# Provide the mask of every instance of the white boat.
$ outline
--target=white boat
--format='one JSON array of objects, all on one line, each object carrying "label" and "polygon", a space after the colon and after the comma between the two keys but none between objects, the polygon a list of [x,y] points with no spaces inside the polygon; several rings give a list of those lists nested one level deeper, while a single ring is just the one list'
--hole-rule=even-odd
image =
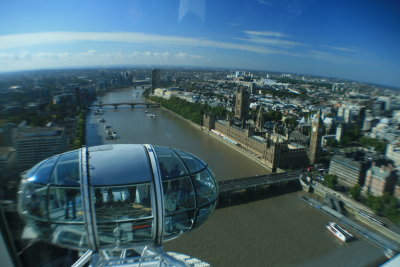
[{"label": "white boat", "polygon": [[147,114],[146,116],[150,118],[154,118],[157,116],[154,114]]},{"label": "white boat", "polygon": [[347,242],[353,239],[355,237],[337,224],[333,222],[329,222],[326,226],[327,229],[336,237],[341,241],[343,242]]}]

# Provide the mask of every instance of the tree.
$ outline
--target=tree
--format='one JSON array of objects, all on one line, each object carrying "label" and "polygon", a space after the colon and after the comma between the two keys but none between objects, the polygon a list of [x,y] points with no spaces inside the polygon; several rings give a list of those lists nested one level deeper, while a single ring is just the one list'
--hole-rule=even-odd
[{"label": "tree", "polygon": [[337,140],[332,138],[333,139],[327,139],[327,141],[326,145],[330,147],[334,147],[338,146],[338,144]]},{"label": "tree", "polygon": [[386,150],[386,148],[387,142],[385,141],[372,138],[364,136],[359,139],[359,143],[364,147],[372,147],[379,153],[384,154]]},{"label": "tree", "polygon": [[298,122],[297,124],[297,119],[294,117],[289,117],[285,119],[285,123],[287,127],[291,127],[293,129],[297,126]]},{"label": "tree", "polygon": [[325,183],[328,187],[333,189],[336,186],[337,182],[338,179],[336,175],[328,174],[327,173],[324,177],[324,179]]},{"label": "tree", "polygon": [[269,110],[267,114],[266,115],[268,121],[273,121],[277,122],[281,120],[282,118],[282,113],[279,111]]},{"label": "tree", "polygon": [[361,189],[360,185],[357,184],[355,185],[350,189],[350,193],[351,197],[357,200],[360,197]]}]

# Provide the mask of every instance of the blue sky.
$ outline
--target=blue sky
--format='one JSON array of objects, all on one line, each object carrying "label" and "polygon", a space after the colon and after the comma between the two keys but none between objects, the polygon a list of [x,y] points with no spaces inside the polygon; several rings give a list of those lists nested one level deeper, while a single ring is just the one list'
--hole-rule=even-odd
[{"label": "blue sky", "polygon": [[253,69],[311,74],[378,83],[400,87],[400,1],[302,0],[250,0],[246,1],[236,0],[146,0],[142,1],[126,0],[33,1],[3,0],[0,5],[0,71],[87,66],[103,66],[136,64],[143,65],[181,65],[209,67],[224,67],[238,69]]}]

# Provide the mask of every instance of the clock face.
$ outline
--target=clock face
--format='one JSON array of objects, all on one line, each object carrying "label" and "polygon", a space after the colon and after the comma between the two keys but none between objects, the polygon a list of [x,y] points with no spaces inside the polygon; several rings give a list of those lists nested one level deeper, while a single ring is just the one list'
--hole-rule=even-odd
[{"label": "clock face", "polygon": [[316,127],[314,126],[312,130],[314,132],[316,132]]}]

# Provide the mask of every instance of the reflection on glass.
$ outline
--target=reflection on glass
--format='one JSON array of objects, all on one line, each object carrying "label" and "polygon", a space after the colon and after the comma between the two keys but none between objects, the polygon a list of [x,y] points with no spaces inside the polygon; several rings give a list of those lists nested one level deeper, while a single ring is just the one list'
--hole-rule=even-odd
[{"label": "reflection on glass", "polygon": [[101,247],[106,248],[127,247],[132,246],[132,242],[139,242],[152,240],[152,213],[150,193],[150,184],[139,184],[132,186],[94,187],[94,203],[96,212],[97,224],[97,230]]},{"label": "reflection on glass", "polygon": [[51,221],[68,221],[83,222],[83,211],[81,197],[81,193],[80,188],[62,187],[57,187],[51,186],[49,189],[49,213]]},{"label": "reflection on glass", "polygon": [[80,183],[79,170],[78,151],[71,152],[61,155],[56,165],[55,164],[53,169],[50,181],[51,184],[71,186],[75,186],[79,187]]},{"label": "reflection on glass", "polygon": [[21,210],[24,215],[28,217],[35,218],[35,220],[45,220],[47,213],[46,205],[47,187],[43,185],[39,184],[33,184],[27,183],[22,185],[21,196],[20,195]]},{"label": "reflection on glass", "polygon": [[87,239],[85,226],[82,224],[52,224],[52,228],[53,228],[51,232],[53,233],[51,241],[56,244],[61,245],[67,247],[73,247],[82,250],[88,249]]},{"label": "reflection on glass", "polygon": [[98,233],[101,247],[104,248],[108,247],[112,248],[132,246],[132,242],[141,242],[148,241],[152,240],[152,221],[150,218],[149,220],[139,221],[141,222],[135,221],[120,223],[113,222],[98,224]]},{"label": "reflection on glass", "polygon": [[113,221],[135,219],[151,216],[152,214],[150,194],[150,184],[140,184],[135,186],[101,187],[95,187],[94,192],[94,200],[97,219],[99,222],[104,221]]},{"label": "reflection on glass", "polygon": [[217,192],[213,177],[212,177],[210,172],[206,169],[194,175],[194,180],[193,178],[194,185],[196,189],[198,205],[200,206],[216,200],[217,196]]},{"label": "reflection on glass", "polygon": [[190,209],[195,207],[195,200],[194,191],[189,177],[180,178],[166,181],[163,182],[164,198],[164,206],[167,214],[174,213],[172,212],[183,210]]},{"label": "reflection on glass", "polygon": [[199,226],[205,222],[209,216],[211,212],[215,209],[216,203],[217,202],[214,202],[202,208],[198,209],[198,211],[196,219],[194,223],[193,228],[195,228]]},{"label": "reflection on glass", "polygon": [[194,219],[194,211],[192,210],[193,211],[188,211],[168,216],[165,217],[165,221],[164,236],[166,238],[183,234],[185,232],[189,231],[192,227],[192,226]]},{"label": "reflection on glass", "polygon": [[177,177],[184,176],[182,175],[187,175],[187,172],[184,166],[181,161],[171,149],[163,147],[154,147],[159,163],[161,174],[163,180],[167,179],[171,179]]},{"label": "reflection on glass", "polygon": [[57,157],[54,157],[47,160],[42,163],[37,164],[32,170],[28,172],[26,176],[30,182],[32,182],[46,184],[48,183],[50,176],[54,166],[55,160],[56,162]]},{"label": "reflection on glass", "polygon": [[190,173],[198,172],[206,167],[206,164],[202,161],[190,154],[182,151],[180,150],[174,149],[174,150],[181,158],[188,168]]}]

